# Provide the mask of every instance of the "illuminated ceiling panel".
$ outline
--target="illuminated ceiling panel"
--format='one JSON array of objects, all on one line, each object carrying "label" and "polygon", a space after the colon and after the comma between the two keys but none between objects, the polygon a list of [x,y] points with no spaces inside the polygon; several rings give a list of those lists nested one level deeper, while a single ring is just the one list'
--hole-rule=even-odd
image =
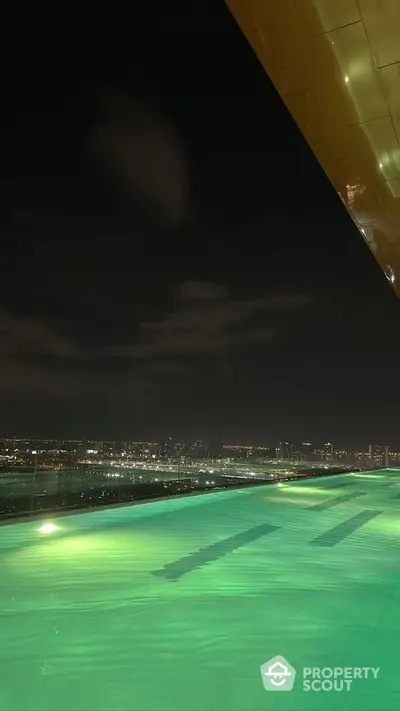
[{"label": "illuminated ceiling panel", "polygon": [[358,7],[357,0],[318,0],[315,3],[325,31],[328,31],[340,28],[357,22],[361,19]]},{"label": "illuminated ceiling panel", "polygon": [[400,9],[398,0],[359,0],[359,5],[364,25],[369,38],[372,53],[377,67],[381,67],[398,62],[400,61]]},{"label": "illuminated ceiling panel", "polygon": [[299,126],[389,280],[400,294],[400,0],[227,0],[228,5]]}]

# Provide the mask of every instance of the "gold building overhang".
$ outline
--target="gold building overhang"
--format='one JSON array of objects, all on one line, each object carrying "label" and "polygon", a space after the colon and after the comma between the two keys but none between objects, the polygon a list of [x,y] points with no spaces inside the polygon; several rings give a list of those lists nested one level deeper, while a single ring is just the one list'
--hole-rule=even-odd
[{"label": "gold building overhang", "polygon": [[309,144],[394,289],[400,296],[400,0],[226,0],[230,9]]}]

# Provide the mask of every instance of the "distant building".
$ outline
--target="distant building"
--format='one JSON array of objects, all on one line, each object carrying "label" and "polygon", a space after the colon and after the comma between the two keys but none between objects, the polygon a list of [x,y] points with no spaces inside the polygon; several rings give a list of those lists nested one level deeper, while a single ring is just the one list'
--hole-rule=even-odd
[{"label": "distant building", "polygon": [[223,449],[223,440],[219,437],[215,437],[209,441],[208,446],[208,456],[213,459],[221,458]]},{"label": "distant building", "polygon": [[294,455],[294,445],[286,441],[281,441],[278,445],[276,449],[276,459],[286,460],[288,459],[292,460]]},{"label": "distant building", "polygon": [[385,468],[389,468],[390,464],[390,456],[389,445],[385,445],[384,456],[384,464]]},{"label": "distant building", "polygon": [[171,437],[161,441],[160,446],[160,453],[162,458],[167,458],[165,459],[173,458],[175,454],[175,447],[174,442],[173,442]]},{"label": "distant building", "polygon": [[272,446],[266,446],[265,449],[265,457],[269,459],[275,459],[276,457],[276,448]]},{"label": "distant building", "polygon": [[370,444],[368,450],[368,458],[371,469],[380,468],[386,467],[387,469],[390,465],[390,449],[389,445],[376,445]]},{"label": "distant building", "polygon": [[314,459],[314,449],[313,444],[309,441],[305,441],[300,443],[298,450],[300,454],[300,460],[303,461],[313,461]]}]

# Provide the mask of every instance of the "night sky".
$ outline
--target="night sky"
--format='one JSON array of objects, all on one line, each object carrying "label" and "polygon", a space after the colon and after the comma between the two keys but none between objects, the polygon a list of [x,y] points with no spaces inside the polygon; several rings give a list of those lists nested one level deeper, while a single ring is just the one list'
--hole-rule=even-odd
[{"label": "night sky", "polygon": [[399,366],[399,303],[222,0],[147,2],[84,4],[85,13],[75,15],[67,3],[53,4],[41,16],[35,4],[31,17],[13,18],[17,39],[3,90],[1,186],[0,435],[115,438],[205,437],[220,434],[226,441],[274,443],[281,438],[322,440],[352,446],[370,442],[400,443],[396,416],[400,402]]}]

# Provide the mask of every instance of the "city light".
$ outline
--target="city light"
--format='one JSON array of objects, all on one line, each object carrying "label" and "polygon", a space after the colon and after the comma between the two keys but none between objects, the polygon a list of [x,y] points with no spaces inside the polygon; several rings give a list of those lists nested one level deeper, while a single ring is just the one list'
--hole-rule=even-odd
[{"label": "city light", "polygon": [[[360,479],[374,477],[375,471],[400,463],[400,452],[388,445],[371,445],[353,450],[335,445],[329,436],[318,442],[307,438],[292,442],[285,438],[277,443],[248,445],[221,445],[215,448],[200,440],[176,441],[169,439],[167,453],[164,442],[71,440],[72,441],[0,439],[0,463],[10,470],[3,479],[4,490],[21,493],[21,508],[26,493],[31,494],[30,510],[50,511],[50,507],[63,508],[66,492],[72,492],[76,498],[73,508],[84,508],[96,502],[103,505],[161,495],[161,490],[166,486],[174,493],[191,489],[195,491],[227,488],[246,485],[273,484],[292,492],[291,482],[307,477],[359,472]],[[59,530],[57,525],[47,522],[38,526],[42,535],[50,534]],[[362,475],[363,471],[374,472]]]}]

